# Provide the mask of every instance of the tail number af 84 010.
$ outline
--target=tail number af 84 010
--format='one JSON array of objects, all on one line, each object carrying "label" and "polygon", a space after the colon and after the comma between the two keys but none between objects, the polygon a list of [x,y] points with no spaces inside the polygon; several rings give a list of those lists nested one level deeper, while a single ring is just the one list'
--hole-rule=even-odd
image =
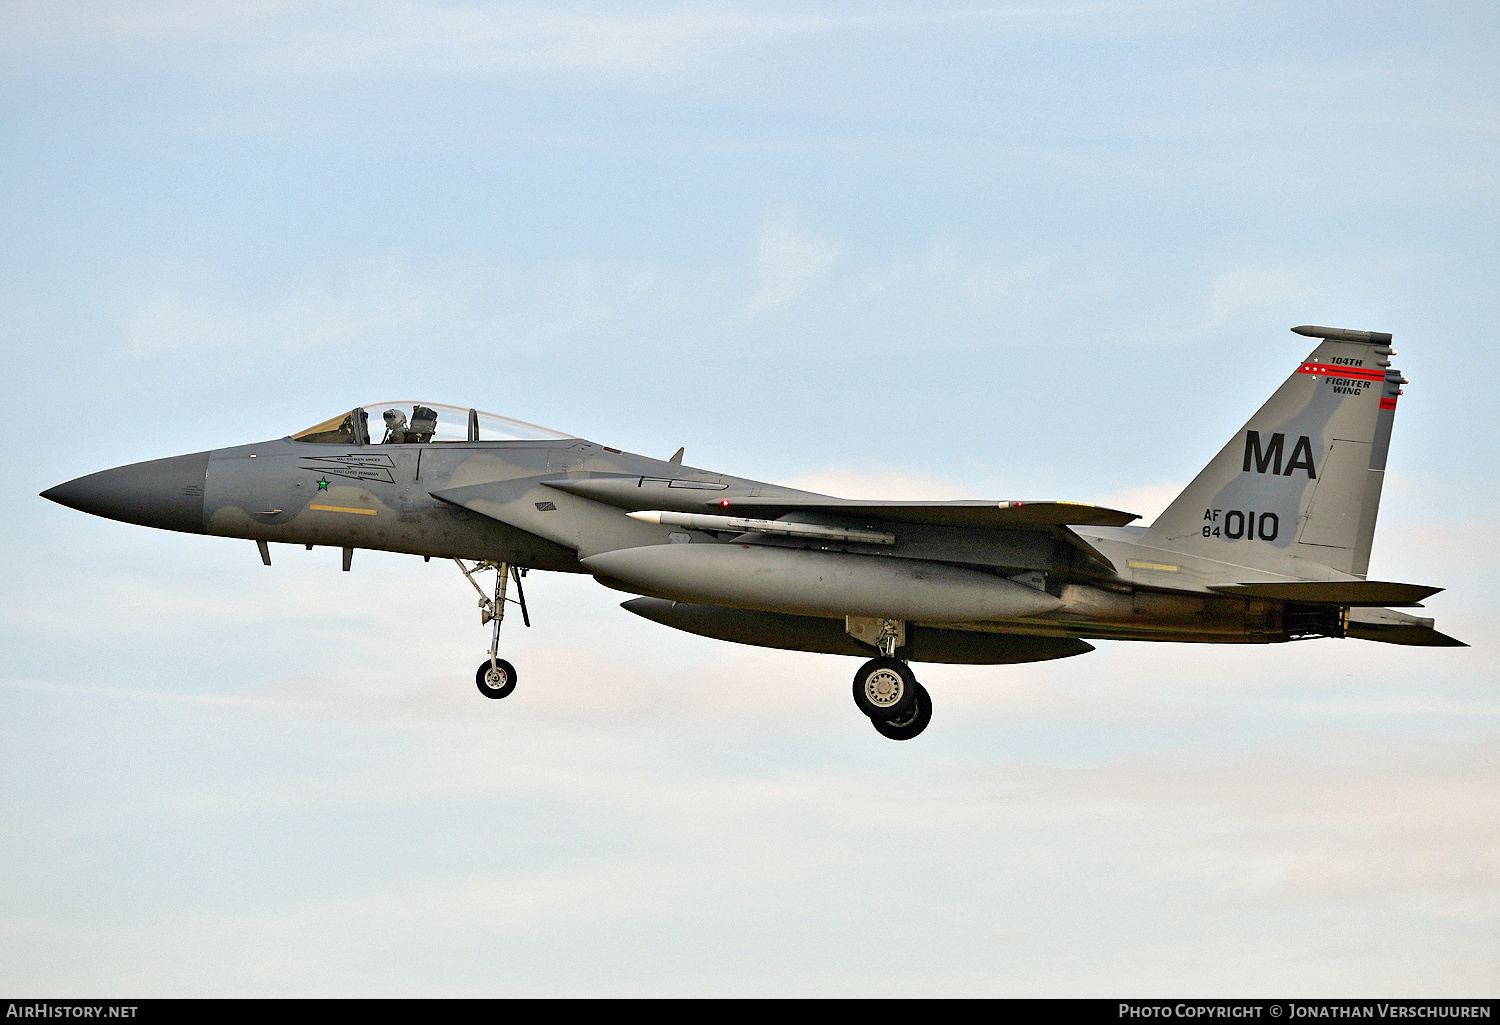
[{"label": "tail number af 84 010", "polygon": [[1239,539],[1273,541],[1279,536],[1279,517],[1276,513],[1234,510],[1206,509],[1201,536],[1235,540]]}]

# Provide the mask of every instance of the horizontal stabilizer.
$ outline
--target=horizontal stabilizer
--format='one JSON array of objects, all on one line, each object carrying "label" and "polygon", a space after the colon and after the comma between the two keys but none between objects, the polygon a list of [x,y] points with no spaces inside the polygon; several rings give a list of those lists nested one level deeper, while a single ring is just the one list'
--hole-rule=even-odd
[{"label": "horizontal stabilizer", "polygon": [[1380,642],[1416,646],[1468,647],[1468,645],[1433,629],[1434,619],[1420,618],[1386,608],[1353,608],[1348,611],[1345,636]]},{"label": "horizontal stabilizer", "polygon": [[1235,596],[1296,602],[1350,606],[1411,606],[1444,589],[1420,585],[1378,581],[1344,580],[1340,581],[1304,581],[1247,583],[1227,585],[1210,585],[1210,590]]}]

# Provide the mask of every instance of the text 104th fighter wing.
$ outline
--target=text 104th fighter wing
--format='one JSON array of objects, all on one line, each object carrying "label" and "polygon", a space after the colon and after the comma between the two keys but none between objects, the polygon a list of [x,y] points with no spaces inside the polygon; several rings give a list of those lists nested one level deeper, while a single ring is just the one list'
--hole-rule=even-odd
[{"label": "text 104th fighter wing", "polygon": [[864,660],[853,679],[854,702],[883,736],[900,740],[922,733],[932,715],[932,701],[910,666],[924,662],[998,665],[1069,657],[1093,650],[1087,639],[1266,644],[1326,636],[1430,646],[1459,645],[1425,619],[1392,608],[1413,606],[1439,588],[1366,579],[1389,443],[1403,379],[1391,366],[1390,334],[1299,326],[1318,346],[1151,526],[1132,526],[1133,514],[1095,506],[1049,501],[856,502],[712,472],[627,452],[507,418],[437,403],[405,401],[360,406],[282,439],[121,466],[58,485],[43,496],[81,511],[154,527],[255,540],[267,566],[270,542],[339,547],[347,571],[357,547],[452,559],[478,591],[492,644],[476,678],[485,697],[503,698],[515,688],[518,674],[500,654],[500,626],[509,604],[529,618],[522,581],[529,570],[582,573],[636,596],[622,607],[665,626],[744,644],[850,655]]}]

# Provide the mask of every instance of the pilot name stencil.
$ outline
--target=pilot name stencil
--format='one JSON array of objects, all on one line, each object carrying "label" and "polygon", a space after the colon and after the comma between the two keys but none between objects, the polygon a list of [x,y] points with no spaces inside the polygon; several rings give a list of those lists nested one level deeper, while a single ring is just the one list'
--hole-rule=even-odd
[{"label": "pilot name stencil", "polygon": [[305,456],[302,461],[318,464],[301,466],[303,470],[359,480],[394,483],[394,464],[390,456],[383,454],[364,455],[318,456]]}]

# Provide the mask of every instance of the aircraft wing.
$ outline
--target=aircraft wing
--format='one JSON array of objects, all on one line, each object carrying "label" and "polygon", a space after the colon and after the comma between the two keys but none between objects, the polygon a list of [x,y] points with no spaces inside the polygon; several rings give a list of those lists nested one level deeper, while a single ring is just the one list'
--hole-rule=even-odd
[{"label": "aircraft wing", "polygon": [[1006,529],[1050,530],[1055,527],[1074,525],[1099,526],[1123,526],[1138,518],[1138,514],[1078,503],[1044,501],[1040,502],[991,502],[987,501],[897,502],[853,500],[830,498],[791,500],[773,496],[730,500],[729,508],[750,511],[772,518],[799,511],[872,518],[881,520],[942,526]]},{"label": "aircraft wing", "polygon": [[1074,525],[1123,526],[1140,517],[1136,514],[1079,503],[971,500],[898,502],[845,499],[765,485],[728,484],[714,480],[674,479],[629,476],[543,480],[544,486],[619,507],[628,511],[673,511],[774,520],[797,513],[815,514],[819,520],[858,525],[905,523],[929,527],[1045,532],[1084,554],[1085,558],[1113,572],[1114,563],[1069,528]]},{"label": "aircraft wing", "polygon": [[672,481],[633,477],[544,480],[546,486],[631,510],[669,509],[688,512],[727,512],[773,519],[795,512],[810,512],[843,518],[912,523],[937,526],[1049,531],[1060,526],[1123,526],[1139,518],[1137,514],[1078,503],[1039,501],[922,501],[900,502],[843,499],[787,489],[756,488],[753,495],[741,488],[704,481]]}]

